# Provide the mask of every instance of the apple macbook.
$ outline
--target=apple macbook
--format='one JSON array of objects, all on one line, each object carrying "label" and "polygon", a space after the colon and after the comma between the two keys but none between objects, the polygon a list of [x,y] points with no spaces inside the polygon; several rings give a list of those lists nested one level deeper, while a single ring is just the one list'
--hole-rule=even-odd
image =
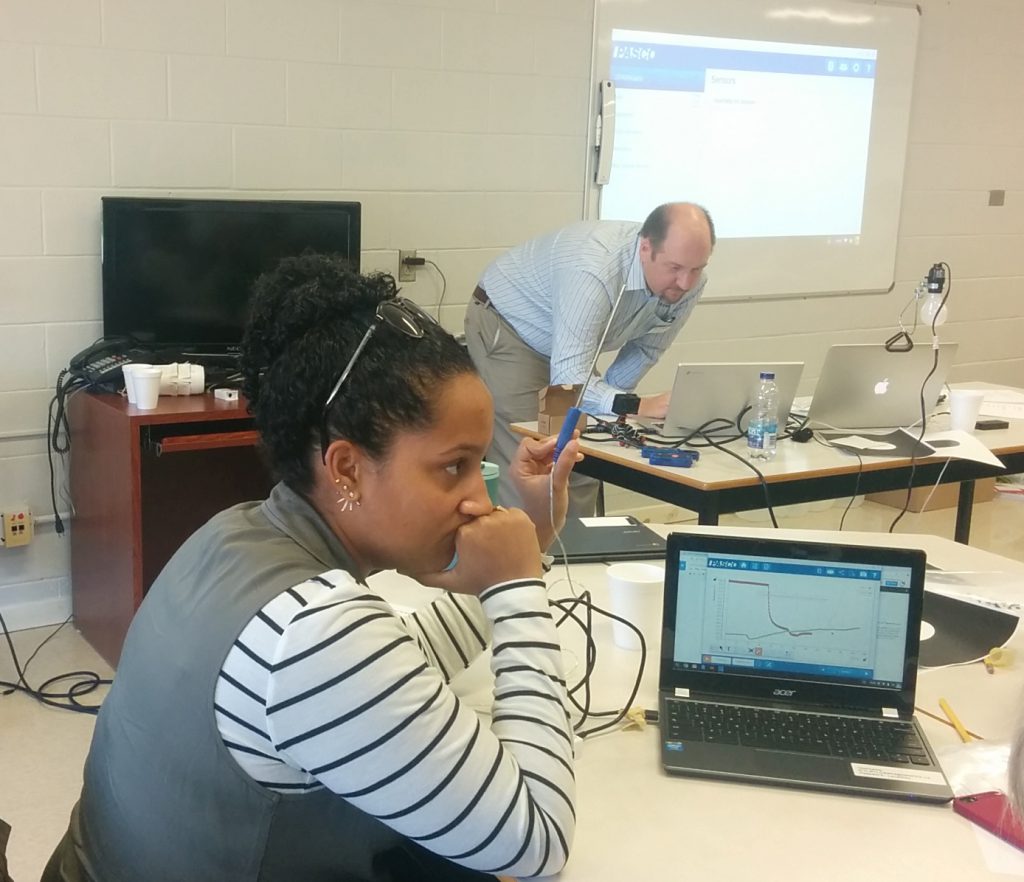
[{"label": "apple macbook", "polygon": [[917,345],[907,352],[890,351],[880,344],[857,344],[833,345],[828,351],[808,412],[808,425],[844,429],[892,428],[920,425],[922,390],[926,414],[930,415],[937,402],[958,348],[957,343],[941,343],[938,350],[938,362],[934,370],[935,352],[930,345]]},{"label": "apple macbook", "polygon": [[762,370],[774,371],[779,398],[780,433],[790,412],[803,367],[803,362],[737,362],[733,363],[682,363],[678,365],[663,430],[664,435],[681,436],[700,430],[704,434],[713,436],[745,434],[749,415],[744,411],[754,402]]},{"label": "apple macbook", "polygon": [[924,551],[772,539],[674,533],[668,539],[659,688],[661,761],[671,773],[942,803],[952,799],[951,789],[914,715],[925,569]]}]

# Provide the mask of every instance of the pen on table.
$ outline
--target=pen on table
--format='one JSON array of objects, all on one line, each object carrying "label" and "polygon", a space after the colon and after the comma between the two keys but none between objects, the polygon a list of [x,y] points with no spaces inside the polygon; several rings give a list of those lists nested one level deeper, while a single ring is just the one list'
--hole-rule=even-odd
[{"label": "pen on table", "polygon": [[966,729],[945,698],[940,698],[938,703],[943,712],[958,734],[962,742],[966,743],[971,741],[971,736]]}]

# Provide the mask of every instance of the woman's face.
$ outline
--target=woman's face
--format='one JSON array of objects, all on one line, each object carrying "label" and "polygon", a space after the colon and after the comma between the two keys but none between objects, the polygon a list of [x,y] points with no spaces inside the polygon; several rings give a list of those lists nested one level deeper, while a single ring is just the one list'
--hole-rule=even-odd
[{"label": "woman's face", "polygon": [[378,460],[363,459],[358,484],[361,506],[338,514],[343,534],[360,547],[353,549],[367,569],[398,569],[410,572],[437,572],[447,567],[455,551],[455,531],[471,518],[459,513],[460,504],[469,499],[490,507],[480,465],[491,440],[493,420],[492,398],[481,380],[474,374],[461,374],[449,380],[435,392],[435,423],[426,429],[398,432],[385,458]]}]

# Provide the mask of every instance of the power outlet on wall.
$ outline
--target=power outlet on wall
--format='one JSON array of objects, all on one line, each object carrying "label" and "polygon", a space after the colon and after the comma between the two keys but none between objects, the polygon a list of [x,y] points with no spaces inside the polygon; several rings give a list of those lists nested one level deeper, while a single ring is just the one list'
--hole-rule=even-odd
[{"label": "power outlet on wall", "polygon": [[399,250],[398,282],[413,282],[416,278],[416,267],[406,263],[407,259],[417,258],[417,253],[415,250]]},{"label": "power outlet on wall", "polygon": [[27,545],[31,542],[33,535],[33,517],[28,507],[23,506],[4,510],[0,516],[2,520],[2,530],[0,530],[0,543],[7,548],[17,547]]}]

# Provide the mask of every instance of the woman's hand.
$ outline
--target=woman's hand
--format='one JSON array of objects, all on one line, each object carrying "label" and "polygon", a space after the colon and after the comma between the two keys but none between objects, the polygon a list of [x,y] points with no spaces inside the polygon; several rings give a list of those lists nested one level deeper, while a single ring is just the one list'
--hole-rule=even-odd
[{"label": "woman's hand", "polygon": [[[553,462],[553,454],[557,438],[553,436],[543,440],[526,438],[522,441],[510,466],[510,474],[523,502],[523,508],[535,525],[539,545],[542,550],[546,550],[564,524],[568,507],[568,480],[575,463],[582,460],[583,456],[579,449],[579,432],[575,431],[572,439],[564,448],[557,462]],[[548,475],[553,475],[553,506],[551,497],[552,480]],[[552,508],[555,519],[552,524]]]},{"label": "woman's hand", "polygon": [[454,567],[441,573],[410,574],[422,584],[458,593],[475,595],[493,585],[513,580],[542,577],[541,554],[534,525],[523,511],[516,509],[507,510],[499,506],[485,513],[477,510],[479,504],[467,500],[459,507],[463,514],[472,515],[473,519],[459,528],[456,534],[456,562]]}]

